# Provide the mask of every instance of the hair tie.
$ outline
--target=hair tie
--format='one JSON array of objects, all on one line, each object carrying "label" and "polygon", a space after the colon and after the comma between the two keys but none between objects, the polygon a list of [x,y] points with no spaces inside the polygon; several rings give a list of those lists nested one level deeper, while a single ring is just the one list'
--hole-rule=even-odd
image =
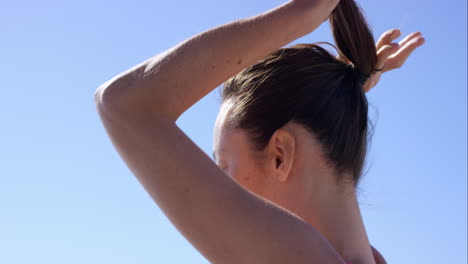
[{"label": "hair tie", "polygon": [[362,86],[360,87],[364,86],[365,82],[369,79],[371,75],[370,74],[366,74],[362,72],[358,69],[352,64],[348,64],[347,63],[346,68],[349,74],[351,74],[356,81]]},{"label": "hair tie", "polygon": [[376,73],[377,71],[381,71],[385,68],[384,67],[383,65],[381,69],[375,69]]}]

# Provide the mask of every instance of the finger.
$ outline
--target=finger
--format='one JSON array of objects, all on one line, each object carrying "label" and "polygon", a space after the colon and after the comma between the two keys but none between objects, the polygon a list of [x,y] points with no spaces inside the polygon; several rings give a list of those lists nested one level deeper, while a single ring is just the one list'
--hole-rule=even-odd
[{"label": "finger", "polygon": [[422,33],[420,32],[414,32],[408,35],[402,40],[399,43],[402,48],[406,43],[407,43],[413,39],[417,37],[422,36]]},{"label": "finger", "polygon": [[401,35],[401,33],[399,29],[391,29],[382,34],[382,35],[379,39],[376,45],[376,50],[377,50],[381,49],[384,45],[389,44]]},{"label": "finger", "polygon": [[387,44],[382,47],[377,53],[377,60],[376,69],[382,69],[383,67],[382,73],[386,71],[386,61],[389,57],[391,55],[398,51],[399,47],[399,44],[397,43],[390,43],[392,44]]},{"label": "finger", "polygon": [[415,49],[423,44],[424,44],[425,40],[423,37],[417,37],[412,39],[405,43],[405,44],[402,48],[400,45],[400,48],[396,53],[391,55],[387,60],[386,63],[387,71],[393,69],[400,68],[405,62]]}]

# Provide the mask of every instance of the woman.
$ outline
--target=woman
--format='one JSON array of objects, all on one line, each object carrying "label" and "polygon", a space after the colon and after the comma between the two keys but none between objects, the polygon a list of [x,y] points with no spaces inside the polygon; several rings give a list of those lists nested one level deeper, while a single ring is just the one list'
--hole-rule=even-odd
[{"label": "woman", "polygon": [[[373,263],[385,263],[385,259],[369,244],[354,190],[359,181],[365,157],[368,129],[366,93],[377,83],[382,73],[402,66],[407,57],[425,41],[419,32],[413,33],[398,43],[392,43],[400,34],[398,30],[385,32],[376,44],[371,32],[354,0],[291,0],[283,5],[253,17],[238,20],[206,31],[121,73],[99,87],[95,95],[98,112],[115,147],[133,173],[175,226],[207,259],[214,263]],[[224,82],[223,103],[215,125],[213,145],[217,165],[176,126],[175,121],[191,106]],[[338,50],[337,58],[316,44],[304,44],[282,49],[281,47],[311,32],[329,18]]]}]

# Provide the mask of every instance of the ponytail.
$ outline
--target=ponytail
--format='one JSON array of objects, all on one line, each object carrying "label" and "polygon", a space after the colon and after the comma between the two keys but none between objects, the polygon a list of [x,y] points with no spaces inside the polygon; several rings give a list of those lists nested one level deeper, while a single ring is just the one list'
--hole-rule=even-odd
[{"label": "ponytail", "polygon": [[339,4],[331,14],[330,19],[330,24],[335,42],[338,47],[339,60],[347,64],[352,64],[355,70],[360,72],[364,76],[368,77],[374,72],[377,61],[376,48],[373,34],[364,17],[360,6],[353,0],[340,0]]},{"label": "ponytail", "polygon": [[320,142],[327,164],[335,169],[337,182],[350,183],[356,186],[360,180],[365,160],[369,133],[368,118],[368,105],[366,97],[362,89],[365,81],[375,69],[377,58],[373,35],[362,14],[361,10],[353,0],[341,0],[330,16],[330,23],[338,49],[333,45],[338,52],[338,58],[316,43],[308,44],[299,44],[277,50],[256,64],[246,68],[224,83],[222,94],[223,102],[232,101],[231,107],[228,112],[227,123],[230,127],[246,130],[256,152],[265,148],[274,132],[289,122],[294,122],[303,126]]}]

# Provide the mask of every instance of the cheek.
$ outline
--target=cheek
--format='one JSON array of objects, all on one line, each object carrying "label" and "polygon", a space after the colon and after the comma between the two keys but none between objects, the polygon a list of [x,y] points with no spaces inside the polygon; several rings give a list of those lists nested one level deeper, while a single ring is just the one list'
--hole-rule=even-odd
[{"label": "cheek", "polygon": [[260,176],[260,172],[258,168],[253,164],[251,160],[246,159],[242,159],[237,162],[227,169],[229,170],[229,175],[234,178],[237,182],[246,188],[251,189],[255,185],[256,185],[258,181]]}]

